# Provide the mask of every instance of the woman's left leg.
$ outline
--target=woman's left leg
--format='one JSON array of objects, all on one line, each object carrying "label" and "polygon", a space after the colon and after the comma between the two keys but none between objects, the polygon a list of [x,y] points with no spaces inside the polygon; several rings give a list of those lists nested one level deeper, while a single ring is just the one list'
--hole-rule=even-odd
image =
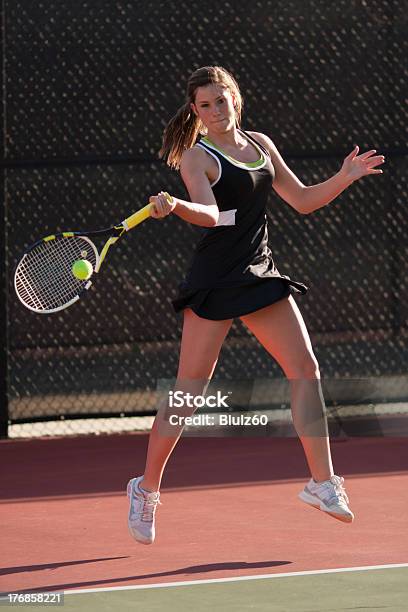
[{"label": "woman's left leg", "polygon": [[292,296],[241,318],[242,321],[275,359],[282,368],[291,385],[291,406],[294,426],[300,438],[313,479],[317,482],[329,480],[334,474],[331,456],[324,402],[321,389],[319,368],[303,318]]}]

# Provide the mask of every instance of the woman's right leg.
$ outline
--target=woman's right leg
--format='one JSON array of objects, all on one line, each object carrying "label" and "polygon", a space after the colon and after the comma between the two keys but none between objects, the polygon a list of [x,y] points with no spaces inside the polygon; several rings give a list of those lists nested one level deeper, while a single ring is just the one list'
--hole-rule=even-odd
[{"label": "woman's right leg", "polygon": [[[223,342],[231,327],[232,319],[216,321],[201,318],[190,309],[185,308],[178,373],[175,389],[194,395],[200,395],[204,393],[214,371]],[[150,434],[145,470],[141,487],[147,491],[159,491],[165,465],[183,430],[182,426],[169,425],[165,418],[168,414],[168,397],[164,405],[160,407]],[[194,412],[193,408],[178,411],[185,416]],[[174,408],[171,413],[176,413]]]}]

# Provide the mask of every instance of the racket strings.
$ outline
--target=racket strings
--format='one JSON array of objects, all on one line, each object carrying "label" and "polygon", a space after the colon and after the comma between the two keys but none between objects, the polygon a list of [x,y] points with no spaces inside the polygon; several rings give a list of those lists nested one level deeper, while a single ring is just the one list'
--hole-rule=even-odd
[{"label": "racket strings", "polygon": [[42,242],[24,256],[16,270],[15,281],[16,290],[20,298],[26,306],[38,312],[55,311],[75,300],[88,281],[76,279],[72,272],[72,266],[77,259],[87,259],[95,271],[97,259],[97,252],[92,242],[84,237],[74,236],[68,238],[54,239],[46,242]]}]

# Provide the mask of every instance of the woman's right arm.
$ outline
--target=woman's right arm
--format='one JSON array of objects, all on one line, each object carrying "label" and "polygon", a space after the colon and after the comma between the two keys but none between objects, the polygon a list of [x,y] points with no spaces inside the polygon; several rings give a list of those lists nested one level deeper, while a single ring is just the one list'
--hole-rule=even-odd
[{"label": "woman's right arm", "polygon": [[180,167],[180,172],[184,183],[191,199],[191,202],[185,201],[178,198],[174,198],[175,202],[173,213],[189,223],[205,227],[212,227],[217,224],[219,215],[219,210],[211,188],[207,174],[209,157],[206,153],[198,148],[192,148],[185,151],[182,156]]}]

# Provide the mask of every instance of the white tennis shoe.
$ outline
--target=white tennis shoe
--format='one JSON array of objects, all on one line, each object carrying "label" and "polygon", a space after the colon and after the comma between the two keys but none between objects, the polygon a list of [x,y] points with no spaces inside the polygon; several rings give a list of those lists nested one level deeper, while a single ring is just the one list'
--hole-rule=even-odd
[{"label": "white tennis shoe", "polygon": [[161,505],[159,492],[148,492],[141,490],[139,485],[144,476],[141,476],[130,480],[127,486],[127,495],[129,499],[129,505],[128,526],[131,534],[135,540],[143,544],[150,544],[154,542],[155,536],[155,513],[158,505]]},{"label": "white tennis shoe", "polygon": [[354,515],[348,507],[349,500],[344,487],[344,478],[334,475],[330,479],[323,482],[316,483],[312,478],[299,495],[299,497],[302,501],[312,506],[325,512],[331,516],[343,522],[350,523],[354,521]]}]

